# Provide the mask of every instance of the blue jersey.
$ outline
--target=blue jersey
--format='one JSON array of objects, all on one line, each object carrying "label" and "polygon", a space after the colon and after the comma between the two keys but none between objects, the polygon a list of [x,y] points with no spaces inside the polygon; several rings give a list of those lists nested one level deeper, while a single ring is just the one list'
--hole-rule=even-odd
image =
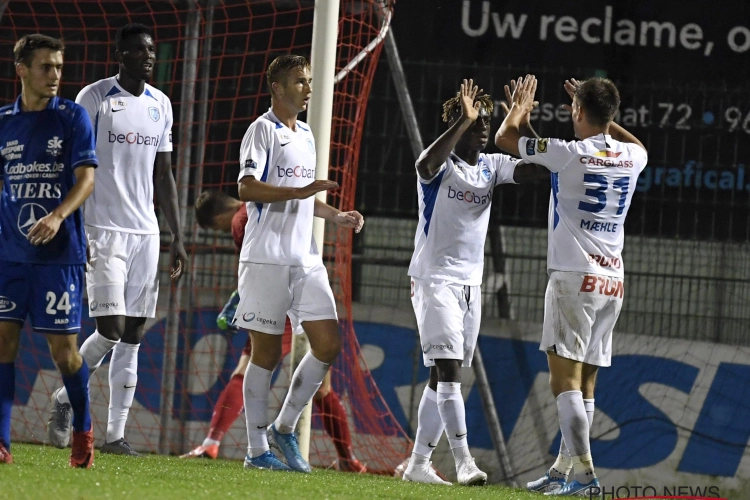
[{"label": "blue jersey", "polygon": [[26,239],[34,223],[58,207],[75,183],[74,169],[81,165],[98,165],[95,150],[95,140],[88,114],[82,107],[69,100],[57,97],[51,98],[46,109],[33,112],[22,111],[20,95],[15,102],[0,109],[0,180],[4,181],[0,200],[0,260],[20,263],[73,265],[86,263],[86,247],[82,211],[78,209],[63,221],[57,234],[49,243],[35,246]]}]

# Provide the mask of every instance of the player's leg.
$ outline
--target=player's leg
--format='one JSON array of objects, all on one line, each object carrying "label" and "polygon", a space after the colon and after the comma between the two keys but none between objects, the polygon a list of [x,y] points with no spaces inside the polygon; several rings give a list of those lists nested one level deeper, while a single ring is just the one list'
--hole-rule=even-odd
[{"label": "player's leg", "polygon": [[160,247],[159,235],[124,234],[117,237],[122,239],[121,248],[124,248],[127,256],[125,267],[127,272],[124,284],[124,313],[125,319],[119,343],[114,347],[109,369],[110,399],[106,439],[102,448],[102,452],[135,456],[139,456],[125,439],[125,426],[134,398],[137,384],[138,352],[143,335],[146,319],[155,317],[158,294],[158,263]]},{"label": "player's leg", "polygon": [[[125,329],[125,289],[127,252],[124,234],[87,226],[86,233],[88,244],[89,261],[86,266],[86,283],[89,300],[89,315],[96,320],[96,330],[83,343],[80,348],[80,354],[85,359],[91,374],[96,371],[105,357],[118,343]],[[53,392],[47,429],[50,443],[59,448],[67,446],[70,434],[70,402],[65,386]]]},{"label": "player's leg", "polygon": [[72,423],[73,429],[72,450],[69,464],[73,467],[88,468],[92,466],[94,458],[92,421],[89,410],[89,367],[78,351],[77,335],[80,330],[82,304],[84,269],[84,265],[54,266],[34,265],[32,269],[34,282],[32,290],[33,304],[29,312],[30,321],[34,330],[44,333],[49,346],[52,358],[60,373],[69,398],[72,411]]},{"label": "player's leg", "polygon": [[[11,415],[15,391],[15,366],[14,361],[18,353],[20,338],[21,323],[17,321],[9,321],[4,318],[0,322],[0,463],[12,464],[13,460],[10,450]],[[8,304],[3,304],[3,309],[8,309],[16,304],[8,299]]]},{"label": "player's leg", "polygon": [[109,376],[110,398],[108,413],[107,430],[105,443],[100,450],[104,453],[108,453],[132,456],[140,456],[125,439],[125,427],[131,406],[133,402],[137,384],[138,353],[141,340],[144,334],[145,317],[134,317],[124,316],[124,326],[120,341],[114,346],[109,366]]},{"label": "player's leg", "polygon": [[326,374],[320,387],[313,398],[317,409],[321,416],[324,428],[332,439],[339,458],[339,470],[344,471],[363,473],[367,471],[366,466],[359,461],[353,454],[351,435],[346,411],[331,383],[331,371]]},{"label": "player's leg", "polygon": [[295,429],[300,416],[304,408],[310,401],[319,388],[330,367],[339,355],[342,343],[334,299],[325,267],[321,263],[312,268],[295,267],[290,269],[290,286],[292,293],[292,302],[288,313],[293,325],[301,323],[310,343],[310,351],[305,354],[293,374],[290,387],[280,412],[270,429],[275,442],[285,456],[290,467],[301,472],[310,472],[311,468],[299,452]]},{"label": "player's leg", "polygon": [[[226,433],[240,415],[243,408],[243,387],[244,375],[250,361],[252,343],[248,335],[248,340],[240,358],[237,366],[233,372],[227,385],[221,393],[214,407],[208,434],[201,445],[180,458],[195,458],[199,457],[216,459],[221,441]],[[233,313],[229,321],[234,317]]]},{"label": "player's leg", "polygon": [[[239,270],[239,282],[240,300],[234,320],[236,326],[250,331],[252,343],[252,350],[243,381],[243,391],[248,440],[248,452],[245,458],[245,467],[275,470],[290,470],[288,466],[280,461],[270,451],[267,432],[268,422],[268,406],[272,374],[280,361],[282,348],[282,336],[286,320],[286,313],[291,303],[289,266],[275,266],[240,262]],[[256,286],[263,282],[263,287]]]}]

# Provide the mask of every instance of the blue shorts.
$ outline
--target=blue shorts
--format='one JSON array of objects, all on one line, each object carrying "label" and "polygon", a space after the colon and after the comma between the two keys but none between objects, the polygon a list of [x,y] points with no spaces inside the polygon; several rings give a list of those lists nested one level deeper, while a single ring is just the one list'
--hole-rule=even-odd
[{"label": "blue shorts", "polygon": [[0,321],[15,321],[23,324],[28,314],[33,329],[44,333],[75,334],[80,330],[84,272],[84,265],[45,265],[0,261]]}]

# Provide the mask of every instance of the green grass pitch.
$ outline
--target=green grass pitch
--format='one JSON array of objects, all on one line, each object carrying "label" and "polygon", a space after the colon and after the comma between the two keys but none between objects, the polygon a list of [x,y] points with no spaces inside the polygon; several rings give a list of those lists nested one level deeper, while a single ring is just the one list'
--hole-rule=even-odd
[{"label": "green grass pitch", "polygon": [[365,474],[361,475],[324,470],[315,470],[310,474],[245,470],[239,461],[195,459],[188,460],[154,455],[136,458],[97,454],[94,467],[90,470],[70,469],[67,465],[70,449],[62,450],[47,446],[14,444],[12,448],[15,463],[11,465],[0,465],[0,499],[97,499],[126,498],[139,500],[152,499],[209,499],[213,500],[239,498],[282,500],[311,499],[319,500],[330,499],[443,499],[450,500],[473,499],[513,500],[540,499],[542,495],[497,486],[475,487],[424,485],[405,482],[399,479]]}]

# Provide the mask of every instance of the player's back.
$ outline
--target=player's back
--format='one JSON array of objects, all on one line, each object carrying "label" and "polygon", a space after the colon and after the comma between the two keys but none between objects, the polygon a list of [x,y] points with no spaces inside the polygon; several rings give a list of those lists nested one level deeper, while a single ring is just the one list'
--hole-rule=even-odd
[{"label": "player's back", "polygon": [[170,99],[157,89],[147,84],[143,93],[138,97],[121,88],[115,76],[89,85],[80,92],[76,101],[88,111],[96,133],[96,150],[100,162],[94,191],[85,203],[84,210],[86,225],[112,230],[143,234],[158,234],[159,230],[153,204],[153,179],[154,163],[157,152],[172,152],[171,130],[173,119]]},{"label": "player's back", "polygon": [[548,268],[554,270],[587,272],[622,277],[625,271],[621,255],[624,242],[624,224],[640,172],[645,168],[647,160],[646,150],[636,144],[619,142],[608,135],[600,134],[581,141],[569,142],[551,139],[545,144],[543,138],[537,145],[537,157],[553,164],[552,191],[549,220]]},{"label": "player's back", "polygon": [[[251,124],[243,138],[240,155],[241,169],[238,180],[251,175],[261,182],[275,186],[297,188],[307,186],[315,180],[315,153],[314,138],[307,124],[297,120],[295,132],[288,128],[269,110]],[[246,203],[248,219],[240,259],[244,262],[265,263],[283,265],[312,267],[321,261],[312,234],[314,207],[314,196],[302,200],[296,199],[272,203]]]},{"label": "player's back", "polygon": [[22,111],[20,98],[13,104],[0,108],[0,169],[2,169],[3,193],[0,197],[0,260],[42,264],[83,264],[85,260],[85,242],[81,210],[76,210],[63,221],[56,236],[48,244],[33,246],[27,239],[28,233],[35,223],[58,207],[75,184],[74,168],[85,165],[97,165],[97,159],[93,147],[91,126],[84,110],[71,101],[54,96],[44,110],[31,112]]}]

